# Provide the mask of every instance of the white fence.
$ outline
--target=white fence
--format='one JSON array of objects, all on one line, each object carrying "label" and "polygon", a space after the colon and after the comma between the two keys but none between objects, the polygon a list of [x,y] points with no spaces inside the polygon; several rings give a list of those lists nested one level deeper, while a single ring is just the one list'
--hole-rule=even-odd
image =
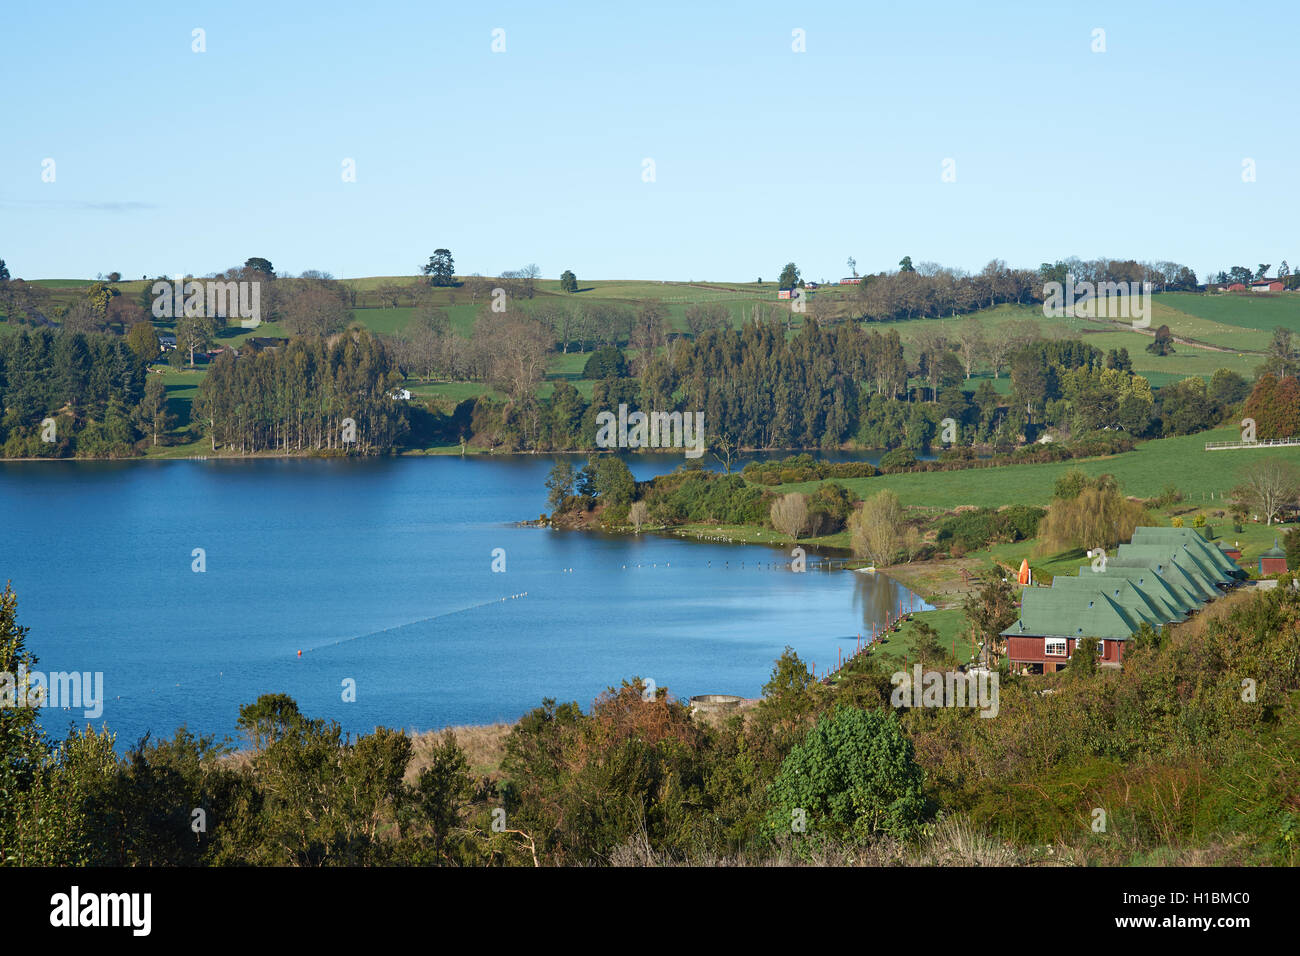
[{"label": "white fence", "polygon": [[1296,446],[1300,445],[1300,438],[1292,438],[1283,439],[1272,439],[1259,441],[1209,442],[1205,444],[1205,451],[1216,450]]}]

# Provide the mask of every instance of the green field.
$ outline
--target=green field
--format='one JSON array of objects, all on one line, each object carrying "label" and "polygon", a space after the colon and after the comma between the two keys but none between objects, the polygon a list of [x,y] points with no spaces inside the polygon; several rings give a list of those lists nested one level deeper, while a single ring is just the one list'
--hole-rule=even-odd
[{"label": "green field", "polygon": [[1271,332],[1273,328],[1281,326],[1300,336],[1300,293],[1242,293],[1209,295],[1193,293],[1167,293],[1156,300],[1167,299],[1171,307],[1186,315],[1193,316],[1221,325]]},{"label": "green field", "polygon": [[[1237,471],[1260,456],[1281,458],[1300,468],[1300,447],[1259,450],[1204,451],[1205,442],[1235,440],[1240,437],[1239,429],[1223,428],[1194,435],[1160,439],[1140,443],[1134,451],[1114,456],[1057,463],[1022,464],[944,472],[894,474],[865,479],[846,479],[838,481],[863,496],[889,487],[908,506],[950,509],[963,505],[998,507],[1008,503],[1008,489],[1014,489],[1015,503],[1044,505],[1051,499],[1056,478],[1074,466],[1091,475],[1113,473],[1125,494],[1144,498],[1158,496],[1168,484],[1176,485],[1190,500],[1201,501],[1203,496],[1226,494],[1237,482]],[[783,491],[811,492],[821,481],[781,486]]]}]

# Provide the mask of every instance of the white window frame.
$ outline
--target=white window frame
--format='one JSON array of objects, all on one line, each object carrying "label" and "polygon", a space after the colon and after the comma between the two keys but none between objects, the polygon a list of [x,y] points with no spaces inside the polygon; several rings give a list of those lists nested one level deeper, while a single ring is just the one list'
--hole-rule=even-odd
[{"label": "white window frame", "polygon": [[[1044,656],[1063,657],[1067,656],[1068,650],[1068,643],[1067,639],[1061,638],[1044,638]],[[1059,646],[1059,650],[1051,650],[1055,646]]]}]

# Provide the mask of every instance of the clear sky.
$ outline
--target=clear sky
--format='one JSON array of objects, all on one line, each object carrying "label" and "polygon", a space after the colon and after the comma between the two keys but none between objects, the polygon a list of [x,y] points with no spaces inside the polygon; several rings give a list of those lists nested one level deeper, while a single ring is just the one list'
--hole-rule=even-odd
[{"label": "clear sky", "polygon": [[[450,247],[459,273],[495,274],[535,262],[548,278],[572,268],[581,279],[771,280],[792,259],[809,279],[837,279],[852,254],[861,273],[895,267],[902,256],[975,270],[995,256],[1021,267],[1071,255],[1173,259],[1197,270],[1300,260],[1300,124],[1294,107],[1300,90],[1300,4],[1118,3],[382,3],[288,2],[98,3],[9,4],[0,37],[0,253],[13,275],[30,279],[213,272],[261,255],[283,273],[317,268],[339,277],[414,273],[436,247]],[[192,52],[194,28],[205,30],[206,53]],[[1104,29],[1105,53],[1092,52],[1096,28]],[[1255,163],[1255,182],[1242,182],[1245,159]],[[804,31],[806,52],[793,52],[795,29]],[[355,161],[355,183],[342,180],[346,159]],[[497,28],[504,30],[504,53],[491,50]],[[645,159],[654,161],[654,182],[644,182]],[[956,181],[941,181],[947,158]]]}]

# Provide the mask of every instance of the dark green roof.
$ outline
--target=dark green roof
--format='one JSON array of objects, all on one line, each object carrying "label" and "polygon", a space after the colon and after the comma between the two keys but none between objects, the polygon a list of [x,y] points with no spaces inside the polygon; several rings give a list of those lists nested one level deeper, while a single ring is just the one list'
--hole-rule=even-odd
[{"label": "dark green roof", "polygon": [[[1115,555],[1107,557],[1104,569],[1094,570],[1089,564],[1080,568],[1077,577],[1058,575],[1050,588],[1023,588],[1020,619],[1002,632],[1003,636],[1071,638],[1095,637],[1111,640],[1127,640],[1143,622],[1155,627],[1177,621],[1223,593],[1219,585],[1229,585],[1244,574],[1237,563],[1191,528],[1136,528],[1131,542],[1120,545]],[[1267,556],[1285,556],[1276,546]]]},{"label": "dark green roof", "polygon": [[1066,575],[1055,577],[1051,587],[1074,591],[1097,592],[1107,596],[1130,616],[1157,628],[1167,623],[1182,620],[1185,614],[1175,610],[1164,600],[1149,594],[1130,579],[1118,576],[1103,577],[1087,568],[1077,578]]},{"label": "dark green roof", "polygon": [[1226,583],[1241,575],[1241,568],[1219,548],[1211,544],[1192,528],[1137,527],[1132,538],[1132,545],[1162,544],[1170,542],[1177,542],[1185,546],[1187,550],[1209,562],[1211,566],[1223,573],[1222,582]]},{"label": "dark green roof", "polygon": [[1108,559],[1108,566],[1113,565],[1124,567],[1151,567],[1167,580],[1183,588],[1198,606],[1220,595],[1212,574],[1208,574],[1186,551],[1174,550],[1166,546],[1143,546],[1121,545],[1116,557]]},{"label": "dark green roof", "polygon": [[1125,641],[1137,628],[1139,623],[1105,595],[1098,592],[1088,593],[1063,589],[1030,587],[1022,590],[1021,618],[1001,633],[1005,636],[1057,637],[1076,639],[1090,637]]},{"label": "dark green roof", "polygon": [[1200,606],[1185,590],[1156,573],[1152,567],[1127,567],[1109,564],[1106,568],[1095,572],[1088,566],[1080,567],[1079,576],[1095,574],[1102,578],[1117,577],[1133,581],[1149,596],[1163,602],[1175,616],[1173,620],[1180,619],[1195,610]]},{"label": "dark green roof", "polygon": [[1275,538],[1273,547],[1261,554],[1261,558],[1286,558],[1286,554],[1285,550],[1279,547],[1277,539]]}]

